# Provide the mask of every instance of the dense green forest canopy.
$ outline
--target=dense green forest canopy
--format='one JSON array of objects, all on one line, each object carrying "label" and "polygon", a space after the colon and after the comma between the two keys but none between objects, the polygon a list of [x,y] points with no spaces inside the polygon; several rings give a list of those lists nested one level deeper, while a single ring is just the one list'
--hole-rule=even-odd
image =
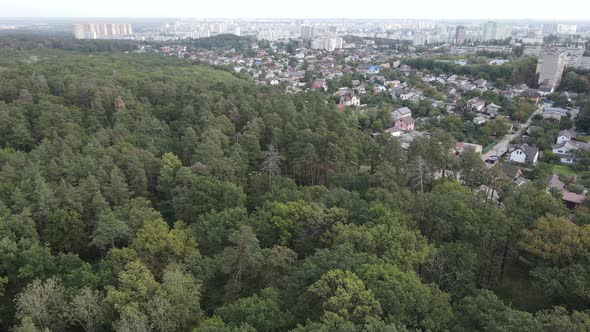
[{"label": "dense green forest canopy", "polygon": [[194,49],[205,49],[209,50],[214,49],[235,49],[239,51],[242,51],[248,48],[251,44],[256,43],[256,38],[249,36],[239,36],[232,34],[222,34],[214,36],[194,39],[190,38],[176,41],[157,43],[148,42],[148,44],[163,45],[170,44],[177,45],[179,44],[188,46]]},{"label": "dense green forest canopy", "polygon": [[[541,182],[518,187],[498,173],[489,184],[489,171],[478,156],[468,153],[459,161],[449,153],[455,142],[447,133],[433,130],[431,136],[418,139],[405,152],[395,138],[362,131],[358,114],[351,110],[340,112],[319,93],[286,94],[277,88],[258,86],[226,73],[178,59],[136,54],[93,53],[13,46],[0,49],[0,329],[20,331],[369,331],[586,331],[589,327],[590,250],[588,216],[584,206],[573,217]],[[481,197],[472,190],[485,183],[494,188],[501,203]]]},{"label": "dense green forest canopy", "polygon": [[413,68],[420,70],[428,70],[443,73],[467,76],[473,76],[479,78],[483,78],[492,82],[501,81],[503,86],[504,83],[516,84],[525,83],[530,86],[536,86],[535,77],[536,65],[537,61],[536,58],[530,57],[519,58],[507,63],[501,65],[481,64],[470,64],[464,65],[456,64],[451,61],[444,61],[434,58],[405,58],[402,63],[409,65]]},{"label": "dense green forest canopy", "polygon": [[76,39],[71,36],[64,37],[55,34],[41,35],[37,35],[24,33],[12,34],[0,33],[0,49],[7,50],[39,50],[44,48],[57,49],[80,52],[119,52],[132,51],[137,49],[138,45],[137,41],[127,40],[107,40]]}]

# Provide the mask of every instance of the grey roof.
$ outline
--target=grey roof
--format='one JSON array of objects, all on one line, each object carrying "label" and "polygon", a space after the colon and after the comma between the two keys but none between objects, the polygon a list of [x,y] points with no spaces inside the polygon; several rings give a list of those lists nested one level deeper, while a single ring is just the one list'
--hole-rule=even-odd
[{"label": "grey roof", "polygon": [[565,147],[569,150],[576,150],[580,149],[585,150],[590,149],[590,143],[588,143],[580,141],[573,140],[569,140],[561,144],[557,144],[551,147],[554,149],[557,149]]},{"label": "grey roof", "polygon": [[398,119],[405,116],[411,116],[412,112],[408,107],[403,107],[394,111],[393,114],[394,119]]},{"label": "grey roof", "polygon": [[570,137],[576,137],[577,135],[576,131],[574,130],[569,129],[567,130],[561,130],[558,134],[558,136],[563,136]]},{"label": "grey roof", "polygon": [[499,167],[504,174],[510,178],[514,179],[515,178],[520,175],[520,168],[514,165],[507,163],[501,163]]},{"label": "grey roof", "polygon": [[520,148],[524,151],[527,157],[527,160],[532,161],[533,161],[534,157],[538,154],[539,151],[538,148],[531,146],[527,144],[523,144]]}]

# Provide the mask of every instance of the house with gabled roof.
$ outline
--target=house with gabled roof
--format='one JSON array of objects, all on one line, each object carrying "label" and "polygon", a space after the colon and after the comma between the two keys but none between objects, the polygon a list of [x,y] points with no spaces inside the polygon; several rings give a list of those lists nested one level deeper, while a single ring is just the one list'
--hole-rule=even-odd
[{"label": "house with gabled roof", "polygon": [[513,162],[522,163],[537,163],[539,155],[539,151],[536,147],[529,145],[525,143],[520,145],[513,146],[509,146],[508,150],[509,154],[509,160]]},{"label": "house with gabled roof", "polygon": [[476,111],[481,112],[483,109],[485,105],[485,101],[482,100],[477,97],[476,97],[467,101],[467,109],[470,111]]},{"label": "house with gabled roof", "polygon": [[407,132],[412,131],[415,129],[415,120],[410,116],[406,116],[398,119],[394,121],[394,127],[403,129],[403,130]]},{"label": "house with gabled roof", "polygon": [[563,142],[564,143],[554,145],[552,148],[553,153],[559,157],[562,163],[571,164],[575,162],[575,152],[578,150],[586,150],[590,149],[590,143],[579,141],[572,139],[568,140]]}]

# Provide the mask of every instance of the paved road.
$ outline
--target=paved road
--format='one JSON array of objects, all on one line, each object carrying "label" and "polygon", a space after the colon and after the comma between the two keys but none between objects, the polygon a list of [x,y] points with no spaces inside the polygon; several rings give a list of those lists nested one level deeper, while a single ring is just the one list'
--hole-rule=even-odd
[{"label": "paved road", "polygon": [[527,120],[524,124],[519,125],[519,127],[514,134],[508,134],[503,138],[486,153],[481,155],[481,156],[484,161],[488,158],[493,155],[502,156],[507,150],[508,146],[512,140],[516,137],[520,137],[529,126],[531,125],[533,116],[542,112],[542,108],[538,108]]}]

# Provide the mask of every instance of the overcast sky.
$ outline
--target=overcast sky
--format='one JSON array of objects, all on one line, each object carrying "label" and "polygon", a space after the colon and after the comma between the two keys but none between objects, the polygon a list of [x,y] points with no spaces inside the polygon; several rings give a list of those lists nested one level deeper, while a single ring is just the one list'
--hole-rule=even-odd
[{"label": "overcast sky", "polygon": [[489,0],[485,1],[469,0],[338,0],[184,0],[0,0],[0,17],[170,17],[223,18],[404,18],[435,19],[517,19],[526,18],[544,20],[590,20],[590,0]]}]

